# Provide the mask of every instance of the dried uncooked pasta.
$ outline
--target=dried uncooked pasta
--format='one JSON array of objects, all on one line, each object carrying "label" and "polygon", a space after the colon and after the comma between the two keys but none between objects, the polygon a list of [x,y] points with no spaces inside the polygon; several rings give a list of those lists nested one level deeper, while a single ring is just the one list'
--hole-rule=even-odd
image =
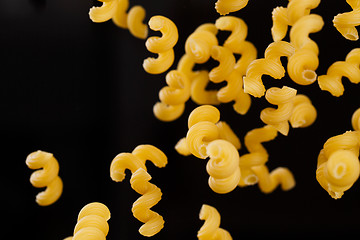
[{"label": "dried uncooked pasta", "polygon": [[62,193],[63,189],[63,183],[61,179],[58,175],[59,171],[59,166],[58,162],[55,158],[52,153],[50,153],[38,150],[38,151],[29,154],[26,159],[26,165],[31,169],[41,169],[36,171],[31,174],[30,181],[33,186],[38,188],[42,188],[46,187],[45,191],[38,193],[36,197],[36,202],[41,206],[47,206],[52,204],[57,201],[60,197]]},{"label": "dried uncooked pasta", "polygon": [[235,12],[240,10],[246,6],[249,0],[217,0],[217,2],[215,4],[215,8],[217,12],[221,15],[226,15],[230,13],[231,12]]},{"label": "dried uncooked pasta", "polygon": [[215,83],[219,83],[225,80],[231,73],[234,69],[235,64],[236,62],[235,58],[233,54],[228,48],[220,46],[213,46],[210,53],[212,58],[219,62],[218,66],[213,68],[209,73],[209,80]]},{"label": "dried uncooked pasta", "polygon": [[294,97],[293,102],[293,109],[292,114],[289,120],[290,123],[293,128],[302,128],[307,127],[313,124],[315,121],[317,117],[317,111],[316,109],[311,102],[311,101],[307,96],[300,94],[298,94]]},{"label": "dried uncooked pasta", "polygon": [[346,0],[347,3],[351,6],[352,10],[352,11],[344,13],[341,13],[335,16],[333,20],[333,23],[335,27],[346,39],[354,41],[358,40],[359,38],[357,29],[355,27],[360,25],[360,17],[359,19],[360,11],[360,0]]},{"label": "dried uncooked pasta", "polygon": [[359,108],[353,113],[351,121],[353,129],[356,131],[360,131],[360,108]]}]

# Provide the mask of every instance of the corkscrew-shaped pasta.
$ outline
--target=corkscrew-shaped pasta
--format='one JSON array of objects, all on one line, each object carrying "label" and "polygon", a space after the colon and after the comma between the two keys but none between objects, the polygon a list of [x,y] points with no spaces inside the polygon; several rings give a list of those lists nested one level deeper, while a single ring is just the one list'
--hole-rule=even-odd
[{"label": "corkscrew-shaped pasta", "polygon": [[306,16],[301,17],[292,27],[290,31],[290,40],[291,44],[295,47],[295,53],[290,57],[288,62],[287,69],[289,75],[292,80],[298,84],[303,85],[307,85],[311,84],[316,81],[317,77],[316,70],[319,64],[318,53],[319,55],[319,50],[316,42],[309,38],[309,34],[317,32],[321,30],[324,24],[324,22],[321,16],[315,14],[311,14]]},{"label": "corkscrew-shaped pasta", "polygon": [[346,0],[347,3],[351,6],[352,10],[352,11],[344,13],[341,13],[335,16],[333,20],[333,23],[335,27],[346,39],[354,41],[358,40],[359,38],[358,32],[355,27],[360,25],[360,17],[359,19],[360,11],[360,0]]},{"label": "corkscrew-shaped pasta", "polygon": [[109,231],[109,226],[107,222],[111,216],[109,209],[103,204],[98,202],[94,202],[88,204],[81,209],[78,216],[77,223],[74,229],[74,236],[66,238],[66,240],[73,240],[94,239],[99,239],[105,240],[107,235]]},{"label": "corkscrew-shaped pasta", "polygon": [[173,48],[176,44],[178,40],[178,31],[176,25],[169,19],[163,16],[158,15],[151,17],[148,24],[150,28],[155,31],[160,31],[162,35],[161,37],[154,36],[147,39],[145,43],[147,50],[153,53],[159,54],[157,58],[150,57],[144,60],[143,67],[145,71],[151,74],[159,74],[164,72],[170,68],[174,61],[174,52]]},{"label": "corkscrew-shaped pasta", "polygon": [[356,131],[360,131],[360,108],[359,108],[353,113],[351,121],[353,129]]},{"label": "corkscrew-shaped pasta", "polygon": [[199,215],[200,220],[205,220],[204,224],[203,225],[200,229],[197,234],[198,239],[201,240],[217,240],[215,239],[224,240],[231,240],[232,238],[229,232],[221,228],[220,227],[221,217],[218,211],[213,207],[209,205],[203,204]]},{"label": "corkscrew-shaped pasta", "polygon": [[316,174],[316,178],[319,183],[329,194],[329,195],[335,199],[341,198],[345,191],[349,189],[355,182],[358,178],[360,173],[359,155],[360,141],[360,133],[357,131],[349,131],[345,133],[331,138],[326,141],[323,148],[319,153]]},{"label": "corkscrew-shaped pasta", "polygon": [[57,201],[60,197],[62,193],[63,189],[63,183],[61,179],[58,175],[59,171],[59,166],[58,162],[55,158],[52,153],[50,153],[38,150],[38,151],[29,154],[26,159],[26,165],[31,169],[41,169],[36,171],[31,174],[30,181],[33,186],[38,188],[42,188],[46,187],[45,191],[38,193],[36,197],[36,202],[41,206],[47,206],[52,204]]},{"label": "corkscrew-shaped pasta", "polygon": [[307,127],[313,124],[315,121],[317,117],[317,112],[316,108],[312,105],[311,100],[306,96],[301,94],[297,94],[293,99],[293,109],[292,114],[289,120],[290,123],[293,128],[302,128]]},{"label": "corkscrew-shaped pasta", "polygon": [[207,90],[206,88],[209,82],[209,72],[206,70],[201,70],[193,79],[191,85],[191,99],[196,103],[200,105],[204,105],[207,104],[212,105],[216,105],[220,104],[220,102],[218,98],[218,90]]},{"label": "corkscrew-shaped pasta", "polygon": [[240,10],[246,6],[249,0],[217,0],[217,2],[215,4],[215,8],[217,12],[221,15],[226,15],[230,13],[231,12],[235,12]]},{"label": "corkscrew-shaped pasta", "polygon": [[127,12],[129,5],[129,0],[98,0],[104,3],[99,7],[92,7],[89,12],[90,19],[94,22],[98,23],[107,21],[111,19],[117,26],[125,29],[129,29],[130,33],[134,36],[141,39],[146,39],[148,33],[148,29],[147,25],[143,23],[146,13],[145,9],[141,6],[134,6]]},{"label": "corkscrew-shaped pasta", "polygon": [[140,168],[132,174],[130,181],[131,186],[136,192],[143,195],[133,203],[132,211],[135,218],[144,223],[139,230],[140,234],[144,236],[150,237],[156,234],[162,229],[164,225],[164,221],[162,216],[155,212],[149,209],[158,203],[161,199],[162,194],[159,188],[153,184],[149,183],[151,177],[146,170]]},{"label": "corkscrew-shaped pasta", "polygon": [[286,36],[288,28],[289,23],[288,16],[287,8],[281,7],[277,7],[273,9],[272,13],[272,17],[273,25],[271,29],[271,31],[272,37],[274,42],[279,41],[281,41]]},{"label": "corkscrew-shaped pasta", "polygon": [[290,43],[282,41],[270,43],[265,52],[265,58],[255,60],[251,62],[247,69],[246,75],[243,79],[244,83],[244,91],[255,97],[260,97],[264,95],[265,91],[265,87],[261,79],[262,75],[269,75],[276,79],[281,79],[285,74],[285,70],[280,61],[280,57],[284,56],[289,57],[294,53],[295,49]]},{"label": "corkscrew-shaped pasta", "polygon": [[190,98],[191,88],[191,83],[189,79],[185,74],[181,72],[176,70],[171,70],[173,71],[168,72],[166,76],[166,83],[169,85],[162,88],[159,93],[160,102],[156,103],[153,108],[154,115],[160,120],[165,121],[172,121],[180,117],[184,110],[186,101]]},{"label": "corkscrew-shaped pasta", "polygon": [[209,78],[212,82],[217,83],[219,83],[225,80],[231,73],[234,69],[236,61],[236,60],[232,52],[228,48],[220,46],[213,46],[211,49],[211,53],[210,53],[212,58],[219,62],[218,66],[213,68],[209,73]]},{"label": "corkscrew-shaped pasta", "polygon": [[328,91],[334,96],[338,97],[342,95],[344,91],[344,87],[342,83],[342,77],[348,78],[352,83],[357,84],[360,82],[360,48],[355,48],[348,53],[346,57],[345,61],[338,61],[332,64],[328,69],[326,75],[322,75],[318,77],[318,83],[321,89],[321,90]]},{"label": "corkscrew-shaped pasta", "polygon": [[297,90],[289,87],[284,86],[283,88],[272,87],[266,91],[265,97],[269,103],[273,104],[278,106],[277,109],[271,108],[266,108],[261,111],[260,118],[266,124],[274,126],[280,133],[286,136],[289,130],[289,120],[293,112],[294,105],[293,102],[295,95],[296,97]]}]

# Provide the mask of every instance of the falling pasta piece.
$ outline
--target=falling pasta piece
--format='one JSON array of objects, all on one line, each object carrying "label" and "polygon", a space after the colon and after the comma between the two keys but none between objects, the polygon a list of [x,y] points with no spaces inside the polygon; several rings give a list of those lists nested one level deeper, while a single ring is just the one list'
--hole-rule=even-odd
[{"label": "falling pasta piece", "polygon": [[215,8],[217,12],[221,15],[226,15],[230,13],[231,12],[235,12],[240,10],[246,6],[249,0],[217,0],[217,2],[215,4]]},{"label": "falling pasta piece", "polygon": [[360,17],[359,19],[360,11],[360,0],[347,0],[346,2],[351,6],[352,10],[352,11],[344,13],[341,13],[337,15],[333,18],[333,23],[335,27],[341,34],[343,36],[347,39],[353,41],[357,41],[359,38],[358,32],[356,28],[355,27],[360,25]]}]

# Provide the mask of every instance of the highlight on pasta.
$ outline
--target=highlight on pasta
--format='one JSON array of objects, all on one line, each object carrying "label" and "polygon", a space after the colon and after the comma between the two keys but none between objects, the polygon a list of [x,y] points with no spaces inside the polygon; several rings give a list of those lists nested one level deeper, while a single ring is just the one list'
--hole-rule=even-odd
[{"label": "highlight on pasta", "polygon": [[29,154],[26,159],[26,165],[31,169],[41,169],[32,173],[30,179],[31,184],[35,187],[40,188],[46,188],[45,190],[37,194],[36,198],[36,202],[41,206],[47,206],[52,204],[57,201],[60,197],[62,193],[63,189],[63,183],[61,179],[58,175],[59,171],[59,163],[55,158],[52,153],[45,152],[40,150]]},{"label": "highlight on pasta", "polygon": [[217,1],[215,4],[215,8],[217,12],[221,15],[226,15],[230,13],[231,12],[235,12],[240,10],[245,7],[248,3],[249,0],[217,0]]}]

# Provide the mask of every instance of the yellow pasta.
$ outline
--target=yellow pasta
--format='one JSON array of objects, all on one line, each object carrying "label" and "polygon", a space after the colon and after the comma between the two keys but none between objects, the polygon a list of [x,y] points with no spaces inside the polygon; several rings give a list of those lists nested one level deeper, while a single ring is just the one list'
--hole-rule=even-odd
[{"label": "yellow pasta", "polygon": [[162,194],[159,188],[153,184],[149,183],[151,177],[145,169],[139,167],[132,175],[130,180],[131,186],[136,192],[143,195],[133,203],[132,211],[135,218],[144,223],[139,230],[140,234],[144,236],[150,237],[154,235],[160,231],[164,226],[164,221],[162,216],[155,212],[149,209],[158,203],[161,199]]},{"label": "yellow pasta", "polygon": [[[154,114],[159,120],[166,121],[172,121],[176,119],[181,116],[185,107],[185,103],[190,97],[191,83],[187,76],[183,73],[177,70],[173,70],[168,72],[166,76],[166,81],[168,86],[162,88],[159,93],[159,97],[161,102],[156,103],[153,109],[154,110]],[[166,106],[165,108],[161,106]]]},{"label": "yellow pasta", "polygon": [[31,174],[30,181],[33,186],[38,188],[42,188],[46,187],[45,191],[38,193],[36,197],[36,202],[41,206],[47,206],[52,204],[57,201],[60,197],[62,193],[63,189],[63,183],[61,179],[58,175],[59,171],[59,166],[58,162],[55,158],[52,153],[50,153],[38,150],[38,151],[29,154],[26,159],[26,165],[31,169],[41,169],[36,171]]},{"label": "yellow pasta", "polygon": [[218,98],[218,90],[207,90],[206,88],[210,80],[209,79],[209,72],[206,70],[201,70],[193,79],[191,85],[191,99],[196,103],[200,105],[208,104],[211,105],[216,105],[220,104],[220,102]]},{"label": "yellow pasta", "polygon": [[359,108],[353,113],[351,121],[352,122],[352,126],[355,131],[360,131],[360,108]]},{"label": "yellow pasta", "polygon": [[260,118],[266,124],[274,126],[280,133],[286,136],[289,131],[289,120],[293,112],[294,105],[293,101],[295,96],[296,96],[297,90],[289,87],[284,86],[283,88],[272,87],[266,91],[265,97],[269,103],[279,106],[277,109],[271,108],[266,108],[261,111]]},{"label": "yellow pasta", "polygon": [[200,229],[197,234],[198,239],[201,240],[217,240],[215,239],[224,240],[231,240],[232,238],[229,232],[221,228],[220,227],[221,217],[218,211],[213,207],[209,205],[203,204],[199,215],[200,220],[205,220],[204,224],[203,225]]},{"label": "yellow pasta", "polygon": [[292,80],[298,84],[303,85],[307,85],[311,84],[316,81],[317,77],[316,70],[319,64],[318,53],[319,55],[319,50],[317,45],[314,41],[309,38],[309,34],[317,32],[321,30],[324,24],[324,22],[321,16],[315,14],[311,14],[306,16],[301,17],[292,27],[290,31],[290,40],[291,44],[295,47],[295,53],[290,57],[288,62],[287,69],[289,75]]},{"label": "yellow pasta", "polygon": [[344,91],[344,87],[342,83],[342,77],[348,78],[352,83],[357,84],[360,82],[360,48],[355,48],[348,53],[346,57],[345,61],[338,61],[332,64],[328,69],[326,75],[322,75],[318,77],[318,83],[321,89],[321,90],[328,91],[334,96],[338,97],[342,95]]},{"label": "yellow pasta", "polygon": [[240,18],[232,16],[225,16],[217,19],[215,23],[216,28],[220,30],[231,31],[231,32],[230,36],[226,39],[223,45],[224,47],[228,48],[234,52],[235,49],[237,49],[238,45],[242,44],[243,41],[245,41],[247,34],[247,26],[245,22]]},{"label": "yellow pasta", "polygon": [[359,38],[358,32],[355,27],[360,25],[360,17],[359,19],[360,11],[360,0],[346,0],[347,3],[351,6],[352,10],[352,11],[344,13],[341,13],[335,16],[333,20],[333,23],[335,27],[346,39],[354,41],[358,40]]},{"label": "yellow pasta", "polygon": [[215,8],[217,12],[221,15],[226,15],[230,13],[231,12],[235,12],[240,10],[246,6],[249,0],[217,0],[217,2],[215,4]]},{"label": "yellow pasta", "polygon": [[143,22],[146,14],[145,9],[141,6],[135,6],[130,9],[128,14],[127,12],[129,5],[129,0],[98,0],[104,3],[99,7],[92,7],[89,12],[89,16],[92,21],[98,23],[107,21],[111,19],[117,26],[125,29],[129,29],[130,33],[134,36],[141,39],[146,39],[148,32],[148,28]]},{"label": "yellow pasta", "polygon": [[311,100],[306,96],[301,94],[297,94],[293,99],[293,110],[289,120],[290,123],[293,128],[302,128],[307,127],[313,124],[315,121],[317,117],[317,112],[316,108],[312,105]]},{"label": "yellow pasta", "polygon": [[107,222],[110,218],[111,215],[109,209],[103,204],[98,202],[90,203],[83,207],[79,213],[77,223],[74,229],[74,236],[66,238],[65,240],[79,240],[88,239],[105,240],[107,235],[109,231],[109,226]]},{"label": "yellow pasta", "polygon": [[349,131],[345,133],[331,138],[326,141],[323,148],[319,153],[316,174],[316,178],[319,183],[329,194],[332,198],[336,199],[341,198],[345,191],[349,189],[355,182],[358,178],[360,173],[359,155],[360,141],[360,132],[356,131]]},{"label": "yellow pasta", "polygon": [[219,62],[218,66],[213,68],[209,73],[209,78],[212,82],[217,83],[219,83],[225,80],[231,73],[234,69],[235,63],[236,61],[234,56],[232,52],[227,48],[219,46],[213,46],[211,49],[211,57]]},{"label": "yellow pasta", "polygon": [[162,35],[161,37],[154,36],[147,39],[145,43],[147,50],[153,53],[159,54],[157,58],[150,57],[144,60],[143,67],[145,71],[151,74],[159,74],[164,72],[170,68],[173,63],[174,59],[174,52],[173,48],[176,44],[178,40],[178,31],[176,25],[169,19],[163,16],[152,16],[148,23],[150,28],[155,31],[160,31]]},{"label": "yellow pasta", "polygon": [[295,49],[290,43],[282,41],[270,43],[265,52],[265,58],[255,60],[251,62],[247,69],[246,75],[243,79],[244,83],[244,92],[249,94],[255,97],[259,97],[263,96],[265,92],[265,88],[261,79],[262,75],[269,75],[276,79],[281,79],[285,74],[285,70],[280,61],[280,57],[284,56],[289,57],[294,53]]},{"label": "yellow pasta", "polygon": [[285,37],[287,33],[289,23],[288,16],[287,8],[281,7],[277,7],[273,9],[272,13],[272,17],[273,25],[271,29],[271,31],[272,37],[274,42],[283,40]]}]

